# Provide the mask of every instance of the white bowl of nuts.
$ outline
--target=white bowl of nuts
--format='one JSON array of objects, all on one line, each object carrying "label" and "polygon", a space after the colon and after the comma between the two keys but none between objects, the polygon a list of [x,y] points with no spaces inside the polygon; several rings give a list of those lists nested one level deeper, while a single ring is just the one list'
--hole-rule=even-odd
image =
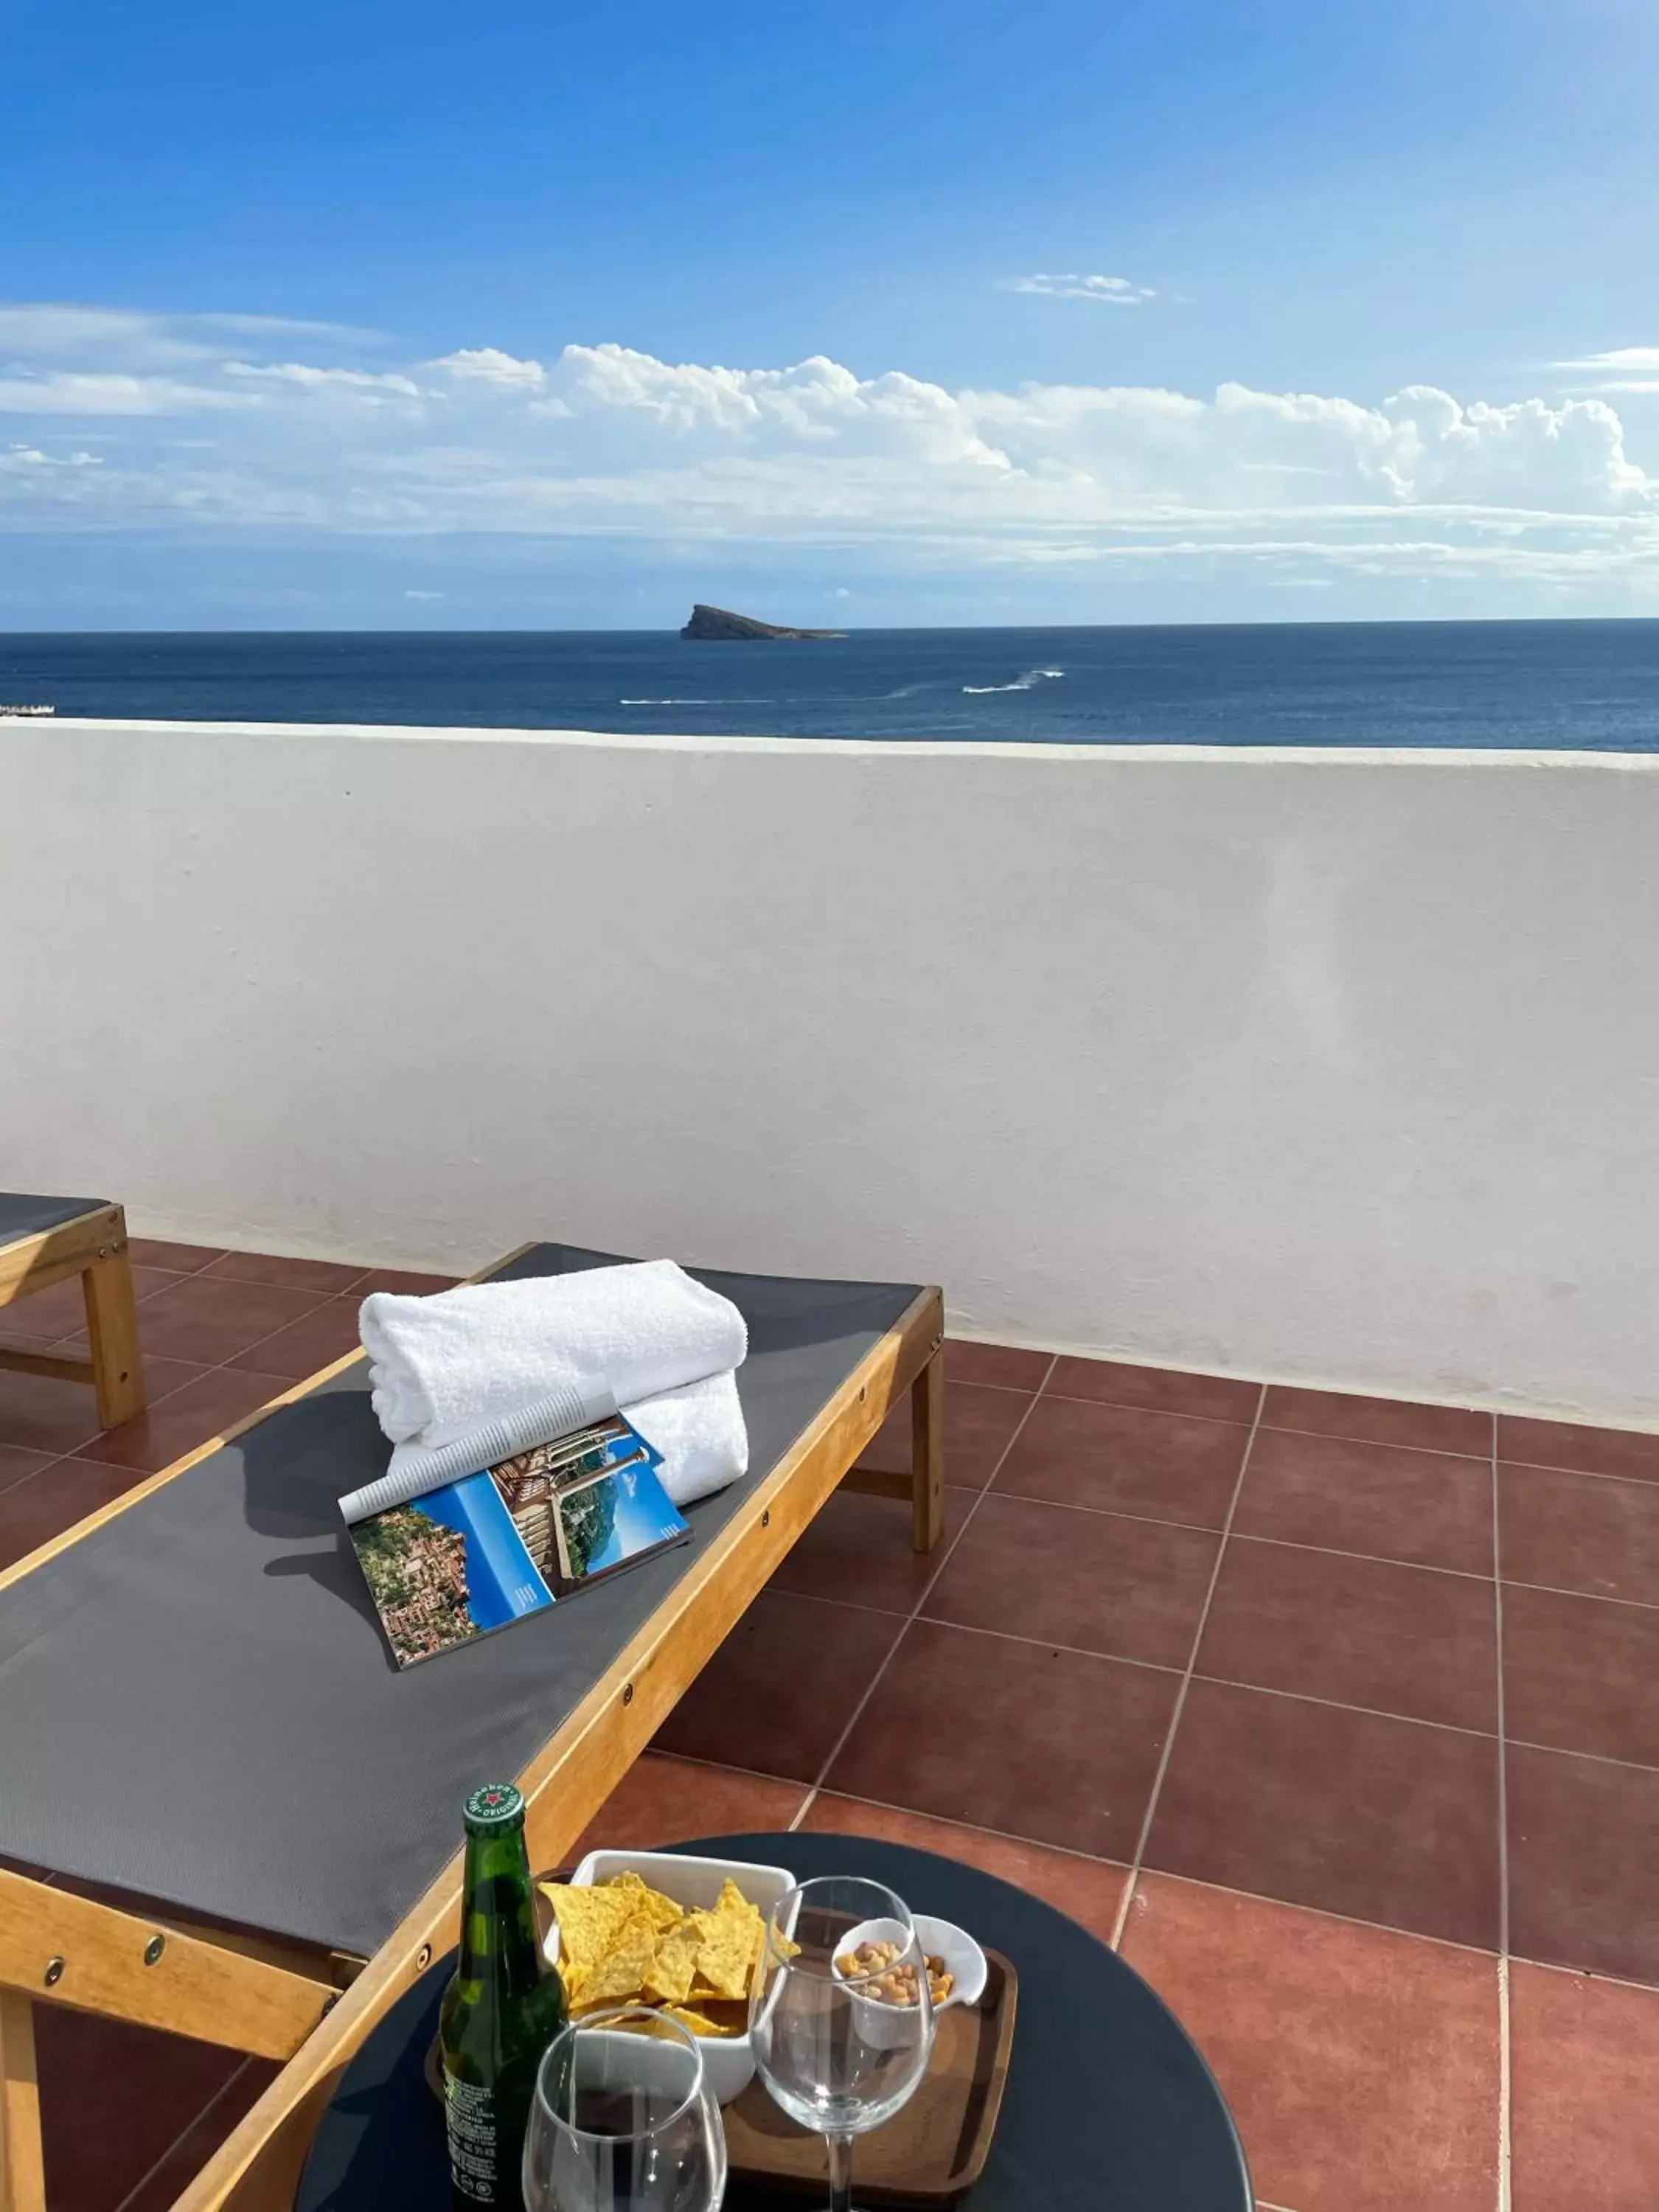
[{"label": "white bowl of nuts", "polygon": [[[861,1984],[860,1995],[872,2008],[913,2006],[918,2002],[917,1970],[913,1964],[900,1963],[906,1947],[905,1931],[896,1920],[873,1919],[851,1928],[835,1956],[832,1970],[840,1978]],[[936,2014],[957,2004],[977,2005],[985,1992],[988,1968],[983,1949],[964,1929],[944,1919],[916,1913],[911,1917],[927,1970],[932,2008]]]}]

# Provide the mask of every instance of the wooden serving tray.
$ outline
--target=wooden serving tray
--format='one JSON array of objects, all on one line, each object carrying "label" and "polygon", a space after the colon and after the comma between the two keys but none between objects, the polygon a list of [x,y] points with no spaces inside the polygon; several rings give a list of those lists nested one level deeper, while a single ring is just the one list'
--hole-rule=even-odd
[{"label": "wooden serving tray", "polygon": [[[986,2162],[1003,2096],[1017,2007],[1018,1981],[1014,1967],[1001,1954],[988,1950],[988,1986],[978,2007],[954,2006],[939,2016],[928,2074],[908,2101],[886,2124],[855,2139],[853,2193],[861,2207],[952,2206],[976,2183]],[[756,2195],[790,2194],[827,2203],[829,2186],[827,2152],[823,2138],[799,2128],[775,2106],[758,2077],[723,2113],[730,2167],[729,2202]]]}]

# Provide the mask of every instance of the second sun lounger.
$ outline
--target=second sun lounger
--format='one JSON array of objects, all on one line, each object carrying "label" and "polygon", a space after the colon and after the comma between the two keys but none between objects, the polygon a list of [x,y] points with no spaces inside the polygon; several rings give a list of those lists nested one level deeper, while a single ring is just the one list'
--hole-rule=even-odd
[{"label": "second sun lounger", "polygon": [[[32,2002],[64,2002],[281,2058],[284,2069],[179,2203],[191,2208],[285,2204],[328,2086],[362,2038],[452,1937],[460,1892],[456,1805],[480,1776],[514,1776],[526,1793],[532,1860],[557,1863],[817,1510],[842,1480],[910,1498],[918,1547],[936,1538],[941,1503],[942,1302],[937,1289],[708,1273],[745,1315],[752,1348],[738,1378],[752,1446],[749,1475],[690,1510],[694,1540],[551,1611],[401,1675],[392,1667],[339,1522],[336,1500],[385,1465],[359,1355],[288,1394],[228,1440],[205,1447],[0,1577],[0,1855],[122,1893],[129,1909],[0,1870],[0,2175],[6,2212],[37,2212],[44,2200],[33,2100]],[[907,1389],[913,1398],[914,1471],[863,1480],[855,1462]],[[544,1244],[526,1249],[493,1273],[551,1273],[605,1263],[611,1255]]]}]

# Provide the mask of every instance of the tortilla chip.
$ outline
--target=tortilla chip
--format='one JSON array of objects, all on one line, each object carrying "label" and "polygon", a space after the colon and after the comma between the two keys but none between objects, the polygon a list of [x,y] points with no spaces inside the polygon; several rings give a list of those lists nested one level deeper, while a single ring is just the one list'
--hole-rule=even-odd
[{"label": "tortilla chip", "polygon": [[739,2031],[735,2026],[720,2023],[702,2013],[683,2005],[670,2003],[662,2008],[665,2015],[675,2021],[694,2035],[723,2038],[734,2037]]},{"label": "tortilla chip", "polygon": [[659,1935],[672,1929],[683,1918],[685,1910],[674,1899],[650,1887],[637,1873],[630,1870],[611,1876],[605,1887],[626,1892],[638,1903],[643,1904]]},{"label": "tortilla chip", "polygon": [[758,1953],[758,1939],[763,1924],[757,1908],[745,1899],[730,1879],[725,1882],[713,1913],[703,1916],[706,1924],[696,1959],[698,1978],[714,1995],[731,1999],[747,1997]]},{"label": "tortilla chip", "polygon": [[586,1973],[582,1983],[580,2002],[584,2010],[601,2002],[614,2002],[640,1995],[652,1967],[657,1947],[657,1935],[647,1912],[639,1907],[619,1931],[612,1945]]},{"label": "tortilla chip", "polygon": [[586,1974],[611,1948],[639,1908],[629,1893],[609,1888],[544,1883],[541,1891],[552,1910],[560,1931],[560,1962],[580,1974]]},{"label": "tortilla chip", "polygon": [[694,2008],[709,2021],[718,2033],[726,2037],[744,2037],[749,2032],[750,2007],[746,2002],[710,1999]]},{"label": "tortilla chip", "polygon": [[683,2002],[692,1994],[694,1969],[702,1938],[702,1923],[704,1915],[694,1913],[684,1916],[657,1944],[654,1958],[646,1977],[645,1986],[649,1994],[676,2002]]}]

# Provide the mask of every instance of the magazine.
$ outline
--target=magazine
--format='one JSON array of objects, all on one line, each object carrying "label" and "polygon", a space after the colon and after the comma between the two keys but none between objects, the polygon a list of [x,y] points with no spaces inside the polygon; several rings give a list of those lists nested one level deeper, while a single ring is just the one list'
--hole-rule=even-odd
[{"label": "magazine", "polygon": [[341,1501],[350,1537],[394,1659],[400,1669],[540,1611],[642,1559],[689,1539],[690,1528],[665,1493],[656,1471],[662,1457],[621,1415],[613,1413],[411,1497],[381,1504],[367,1491]]}]

